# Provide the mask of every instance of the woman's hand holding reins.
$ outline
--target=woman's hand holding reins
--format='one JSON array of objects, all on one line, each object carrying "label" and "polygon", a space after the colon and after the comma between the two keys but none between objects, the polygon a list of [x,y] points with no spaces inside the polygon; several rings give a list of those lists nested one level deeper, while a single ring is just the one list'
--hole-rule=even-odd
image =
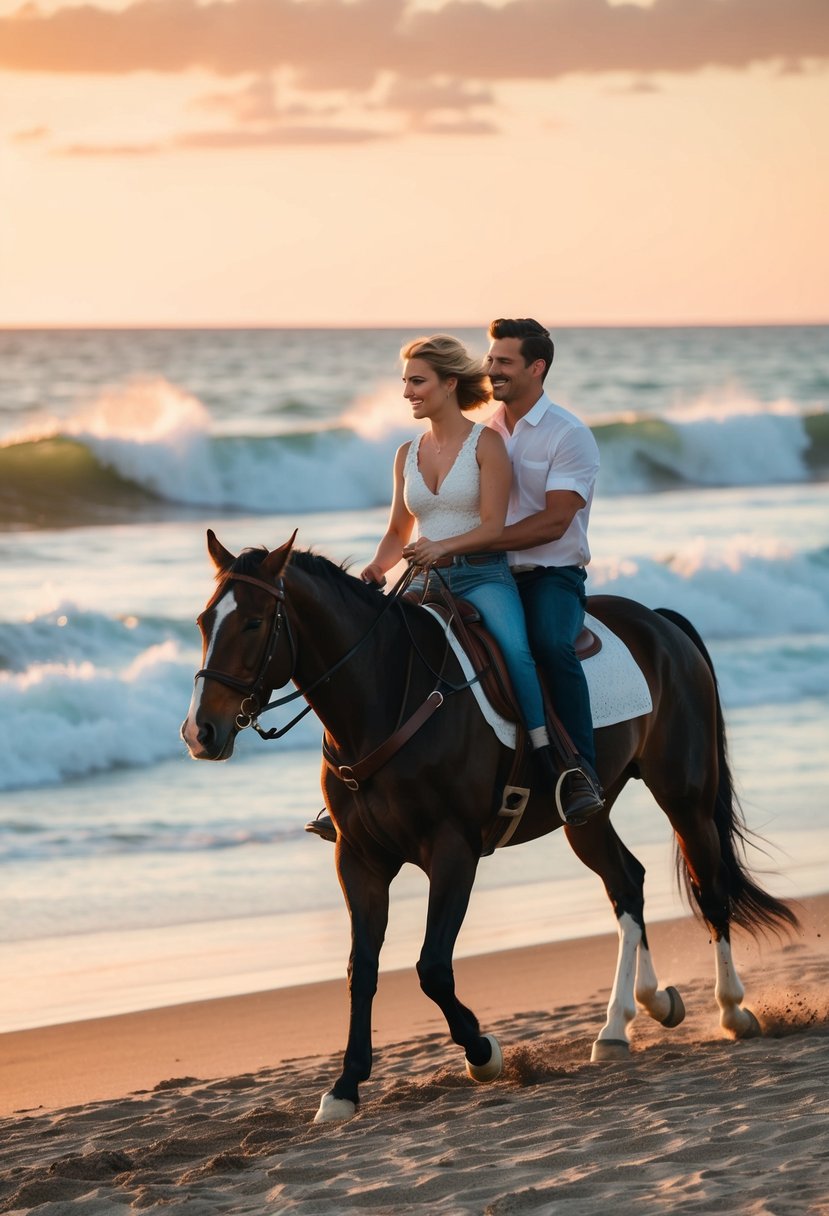
[{"label": "woman's hand holding reins", "polygon": [[420,567],[428,567],[449,554],[444,542],[438,541],[432,541],[426,537],[419,537],[416,542],[404,546],[403,553],[405,559]]},{"label": "woman's hand holding reins", "polygon": [[361,571],[360,577],[364,582],[377,585],[379,587],[383,587],[386,581],[383,567],[378,562],[373,561]]}]

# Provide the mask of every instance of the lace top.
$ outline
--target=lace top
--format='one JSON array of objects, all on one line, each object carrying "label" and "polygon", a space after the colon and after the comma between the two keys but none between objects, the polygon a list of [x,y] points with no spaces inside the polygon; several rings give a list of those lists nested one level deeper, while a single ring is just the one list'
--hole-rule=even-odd
[{"label": "lace top", "polygon": [[436,494],[425,483],[418,464],[418,454],[423,435],[410,443],[404,466],[404,503],[416,520],[419,536],[426,536],[431,540],[440,540],[469,531],[480,524],[480,471],[476,457],[477,444],[485,424],[476,423],[470,432]]}]

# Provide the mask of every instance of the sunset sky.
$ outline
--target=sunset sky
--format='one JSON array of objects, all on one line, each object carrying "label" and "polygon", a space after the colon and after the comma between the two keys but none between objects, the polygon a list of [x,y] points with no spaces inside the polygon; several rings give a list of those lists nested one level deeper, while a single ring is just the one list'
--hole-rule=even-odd
[{"label": "sunset sky", "polygon": [[0,324],[479,324],[493,314],[536,314],[555,324],[829,321],[829,0],[655,0],[651,3],[571,0],[104,0],[0,1]]}]

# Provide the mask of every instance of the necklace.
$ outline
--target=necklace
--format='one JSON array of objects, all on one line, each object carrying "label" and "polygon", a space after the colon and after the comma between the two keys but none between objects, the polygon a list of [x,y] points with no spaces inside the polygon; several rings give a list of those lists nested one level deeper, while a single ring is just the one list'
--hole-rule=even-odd
[{"label": "necklace", "polygon": [[[435,450],[439,456],[445,448],[448,446],[448,441],[439,446],[433,432],[431,432],[431,441]],[[467,437],[466,435],[462,437],[460,445],[457,444],[456,438],[452,446],[458,446],[458,450],[462,447]]]}]

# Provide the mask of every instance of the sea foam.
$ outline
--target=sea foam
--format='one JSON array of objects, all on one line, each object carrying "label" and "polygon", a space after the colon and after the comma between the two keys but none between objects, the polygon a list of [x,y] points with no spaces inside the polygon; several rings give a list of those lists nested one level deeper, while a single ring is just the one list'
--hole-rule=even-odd
[{"label": "sea foam", "polygon": [[[23,523],[44,517],[44,525],[84,520],[84,498],[104,513],[108,501],[121,515],[160,506],[232,510],[266,514],[345,510],[385,506],[391,500],[393,453],[415,430],[413,424],[401,425],[399,406],[373,398],[345,413],[337,425],[300,431],[275,428],[273,433],[214,433],[206,406],[164,379],[137,381],[112,389],[46,434],[41,426],[36,434],[18,433],[0,446],[0,473],[9,521]],[[739,396],[715,403],[707,400],[656,416],[622,415],[592,424],[601,452],[600,491],[603,495],[644,494],[675,487],[747,486],[810,481],[823,468],[822,435],[824,429],[788,402],[763,403]]]}]

